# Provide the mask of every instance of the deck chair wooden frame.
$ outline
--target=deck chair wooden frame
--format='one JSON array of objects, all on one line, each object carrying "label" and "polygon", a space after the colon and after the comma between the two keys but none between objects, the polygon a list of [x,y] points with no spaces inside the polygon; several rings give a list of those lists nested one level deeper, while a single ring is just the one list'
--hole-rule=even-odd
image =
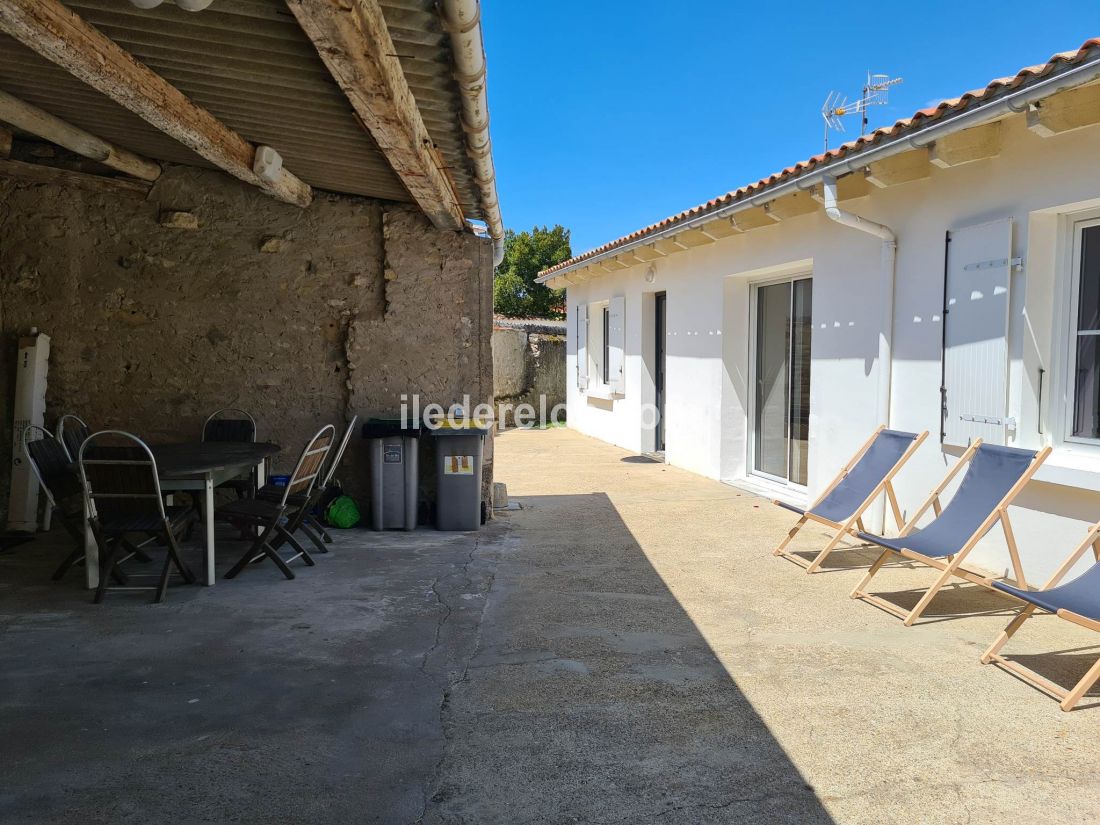
[{"label": "deck chair wooden frame", "polygon": [[[830,555],[847,536],[857,536],[856,529],[864,530],[862,516],[881,495],[885,494],[898,528],[904,528],[904,519],[892,483],[894,478],[928,436],[927,430],[921,432],[874,489],[844,522],[837,522],[810,511],[823,502],[848,476],[851,471],[867,453],[886,426],[880,425],[811,505],[805,511],[780,545],[773,551],[773,555],[783,557],[804,568],[808,575],[816,572]],[[788,546],[809,520],[829,527],[836,531],[835,535],[811,561],[786,550]],[[777,505],[782,506],[779,501],[772,501]]]},{"label": "deck chair wooden frame", "polygon": [[[1028,588],[1007,509],[1034,475],[1053,449],[1048,446],[1038,451],[1027,469],[1002,498],[993,510],[981,523],[955,555],[946,557],[946,561],[906,549],[886,548],[851,593],[851,598],[865,601],[902,619],[905,626],[912,626],[937,594],[952,578],[958,578],[993,590],[990,577],[962,568],[962,564],[975,545],[1000,521],[1004,533],[1016,581],[1021,588]],[[940,570],[941,574],[911,610],[907,611],[881,597],[868,593],[865,588],[888,560],[895,555]],[[899,534],[899,539],[909,535],[916,527],[920,518],[931,508],[937,517],[943,512],[940,497],[953,479],[968,466],[983,442],[979,437],[967,449],[938,485],[915,512]]]},{"label": "deck chair wooden frame", "polygon": [[[1072,688],[1067,690],[1042,676],[1033,670],[1000,655],[1000,651],[1020,628],[1041,607],[1028,603],[981,656],[982,664],[993,663],[1013,674],[1025,682],[1059,700],[1059,706],[1064,711],[1072,710],[1100,678],[1100,657]],[[1088,549],[1092,549],[1095,561],[1100,565],[1100,521],[1091,527],[1085,538],[1039,590],[1048,590],[1058,585],[1061,581]],[[1100,632],[1100,622],[1065,609],[1059,609],[1055,615],[1076,625]]]}]

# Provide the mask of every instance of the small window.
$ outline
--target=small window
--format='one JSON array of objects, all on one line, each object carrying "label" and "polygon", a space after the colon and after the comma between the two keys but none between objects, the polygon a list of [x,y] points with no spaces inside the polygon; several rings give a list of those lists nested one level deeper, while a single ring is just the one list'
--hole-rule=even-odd
[{"label": "small window", "polygon": [[1070,386],[1073,396],[1071,436],[1076,439],[1100,440],[1100,223],[1091,222],[1079,228],[1076,234],[1076,279],[1075,300],[1076,304],[1074,338],[1071,354],[1073,364]]},{"label": "small window", "polygon": [[610,370],[609,372],[610,360],[610,310],[608,306],[604,306],[602,310],[602,380],[605,385],[609,384]]}]

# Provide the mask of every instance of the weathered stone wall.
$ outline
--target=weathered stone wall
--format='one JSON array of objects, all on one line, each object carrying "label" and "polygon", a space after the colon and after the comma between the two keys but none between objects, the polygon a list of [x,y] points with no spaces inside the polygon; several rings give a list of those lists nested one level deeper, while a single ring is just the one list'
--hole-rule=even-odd
[{"label": "weathered stone wall", "polygon": [[[282,466],[292,463],[303,442],[323,423],[343,424],[354,412],[362,416],[398,412],[401,394],[418,392],[426,400],[447,404],[467,393],[479,401],[491,401],[491,252],[486,242],[467,234],[437,231],[413,208],[321,193],[306,211],[282,204],[218,172],[170,166],[147,196],[0,180],[0,389],[5,402],[2,424],[4,443],[11,446],[12,385],[17,336],[34,326],[52,337],[47,409],[49,425],[63,412],[77,412],[95,428],[117,427],[135,431],[154,443],[197,439],[204,417],[219,407],[242,407],[257,417],[260,438],[283,444]],[[352,493],[365,493],[362,439],[354,437],[341,476]],[[196,217],[198,228],[162,225],[173,210]],[[6,508],[9,455],[5,455],[0,508]]]},{"label": "weathered stone wall", "polygon": [[[493,331],[493,381],[497,404],[517,406],[521,404],[531,404],[538,413],[543,402],[548,416],[555,406],[566,402],[566,349],[564,325],[560,322],[499,320]],[[511,426],[514,422],[512,412],[506,410],[502,413],[504,426]]]}]

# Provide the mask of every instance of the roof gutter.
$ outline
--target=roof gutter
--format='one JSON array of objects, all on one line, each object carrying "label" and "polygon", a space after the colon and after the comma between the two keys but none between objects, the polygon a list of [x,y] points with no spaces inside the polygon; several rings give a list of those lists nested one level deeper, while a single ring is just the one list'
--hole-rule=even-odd
[{"label": "roof gutter", "polygon": [[764,190],[758,195],[747,196],[731,204],[677,223],[540,277],[536,281],[545,283],[576,269],[635,248],[762,204],[787,194],[805,191],[823,182],[826,177],[837,177],[862,168],[873,162],[910,150],[926,147],[940,137],[1005,115],[1024,112],[1031,103],[1061,91],[1083,85],[1100,78],[1100,55],[1089,60],[974,108],[917,130],[914,134],[853,153],[850,157],[825,164],[819,168]]},{"label": "roof gutter", "polygon": [[504,251],[504,231],[496,187],[496,174],[492,155],[486,85],[486,61],[480,19],[480,0],[441,0],[439,7],[444,25],[450,36],[455,66],[455,78],[461,91],[462,123],[466,136],[467,152],[472,162],[488,233],[493,243],[493,262],[494,268],[502,262]]}]

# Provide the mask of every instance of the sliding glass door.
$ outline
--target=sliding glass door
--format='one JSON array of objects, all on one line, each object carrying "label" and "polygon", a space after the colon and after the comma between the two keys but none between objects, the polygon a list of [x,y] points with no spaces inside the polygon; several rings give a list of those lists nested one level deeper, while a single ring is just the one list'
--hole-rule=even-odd
[{"label": "sliding glass door", "polygon": [[800,485],[807,484],[808,427],[809,419],[812,280],[807,277],[779,283],[758,286],[755,290],[755,386],[753,424],[753,471],[758,474]]}]

